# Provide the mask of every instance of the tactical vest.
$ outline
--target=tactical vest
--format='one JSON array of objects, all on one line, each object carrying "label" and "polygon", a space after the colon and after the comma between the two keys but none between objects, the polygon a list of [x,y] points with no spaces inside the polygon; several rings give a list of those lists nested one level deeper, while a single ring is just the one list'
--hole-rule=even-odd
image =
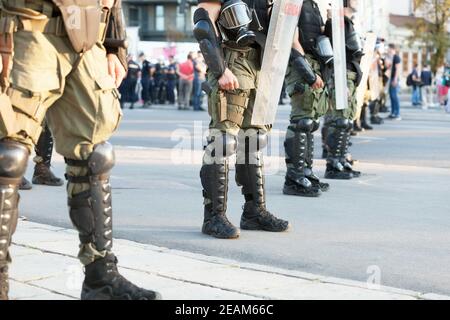
[{"label": "tactical vest", "polygon": [[321,15],[320,10],[315,2],[311,0],[305,0],[303,3],[302,10],[300,16],[298,25],[299,29],[299,40],[306,53],[312,53],[315,45],[315,41],[318,36],[322,35],[323,20]]}]

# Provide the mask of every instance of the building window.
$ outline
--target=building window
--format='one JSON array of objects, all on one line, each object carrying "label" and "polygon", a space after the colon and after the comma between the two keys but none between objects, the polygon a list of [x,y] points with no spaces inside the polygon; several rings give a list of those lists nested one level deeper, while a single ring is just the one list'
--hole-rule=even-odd
[{"label": "building window", "polygon": [[149,17],[148,6],[143,6],[141,10],[140,11],[141,15],[140,24],[141,29],[146,30],[150,29],[149,28]]},{"label": "building window", "polygon": [[139,9],[136,7],[129,7],[128,15],[129,17],[129,26],[134,27],[139,26]]},{"label": "building window", "polygon": [[156,18],[155,16],[156,24],[156,30],[159,31],[164,31],[165,29],[165,22],[164,11],[164,7],[161,5],[157,5],[156,8]]},{"label": "building window", "polygon": [[185,13],[183,12],[180,13],[180,10],[177,10],[176,23],[176,29],[179,31],[183,31],[185,30],[186,22]]}]

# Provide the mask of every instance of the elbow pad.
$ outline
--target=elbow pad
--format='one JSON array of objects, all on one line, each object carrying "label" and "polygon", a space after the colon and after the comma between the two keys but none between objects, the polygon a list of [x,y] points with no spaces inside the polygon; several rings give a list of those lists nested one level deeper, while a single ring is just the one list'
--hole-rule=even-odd
[{"label": "elbow pad", "polygon": [[117,0],[112,8],[111,8],[106,31],[104,45],[108,54],[113,54],[117,55],[119,59],[123,66],[127,69],[127,49],[128,45],[122,11],[121,0]]},{"label": "elbow pad", "polygon": [[211,72],[217,79],[221,77],[225,71],[226,67],[223,50],[220,41],[217,36],[212,22],[207,11],[202,8],[198,8],[194,14],[194,28],[193,30],[194,36],[198,42],[208,68],[208,72]]},{"label": "elbow pad", "polygon": [[351,34],[347,36],[346,41],[346,45],[347,49],[353,57],[357,58],[361,58],[363,55],[363,48],[362,41],[358,34],[356,32],[352,32]]},{"label": "elbow pad", "polygon": [[317,79],[317,77],[314,71],[309,63],[306,59],[301,53],[294,49],[292,49],[291,52],[290,61],[291,67],[295,69],[298,73],[299,72],[308,85],[311,85],[315,83]]}]

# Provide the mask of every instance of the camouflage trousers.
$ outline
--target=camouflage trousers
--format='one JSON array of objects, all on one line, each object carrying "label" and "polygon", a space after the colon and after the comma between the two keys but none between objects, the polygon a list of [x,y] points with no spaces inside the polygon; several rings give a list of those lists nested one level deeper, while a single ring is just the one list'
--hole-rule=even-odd
[{"label": "camouflage trousers", "polygon": [[[293,121],[305,118],[316,120],[319,120],[322,116],[326,114],[329,105],[328,100],[328,91],[326,87],[318,89],[314,89],[305,82],[301,74],[295,69],[288,66],[286,77],[287,92],[291,99],[292,108],[290,117]],[[306,58],[309,63],[316,74],[321,75],[321,68],[320,63],[307,53]]]},{"label": "camouflage trousers", "polygon": [[[2,106],[0,110],[0,140],[7,138],[25,144],[31,152],[39,137],[42,129],[42,123],[45,118],[55,140],[55,150],[66,158],[77,160],[87,160],[96,145],[109,139],[118,126],[121,116],[118,94],[113,78],[108,74],[108,65],[106,51],[100,42],[82,55],[75,52],[67,36],[26,30],[21,30],[21,26],[31,22],[24,19],[18,26],[18,31],[14,32],[14,53],[9,88],[1,98]],[[80,258],[86,265],[97,256],[107,254],[96,252],[92,246],[84,246],[80,252]],[[67,188],[69,198],[90,188],[88,183],[70,183]],[[88,173],[85,167],[67,166],[67,174],[71,176],[83,176]]]}]

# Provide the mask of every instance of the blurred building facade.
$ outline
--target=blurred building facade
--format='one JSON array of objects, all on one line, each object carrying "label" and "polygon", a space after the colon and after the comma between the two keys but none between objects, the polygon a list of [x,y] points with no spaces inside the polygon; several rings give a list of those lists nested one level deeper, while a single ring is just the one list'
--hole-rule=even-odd
[{"label": "blurred building facade", "polygon": [[160,41],[175,42],[194,41],[192,31],[192,21],[193,3],[188,1],[170,0],[123,0],[123,8],[126,22],[128,27],[139,27],[139,36],[142,41]]},{"label": "blurred building facade", "polygon": [[[123,6],[126,23],[134,37],[130,43],[135,43],[134,47],[143,49],[156,48],[161,52],[165,51],[176,52],[176,47],[184,47],[183,54],[190,48],[197,48],[192,32],[192,17],[197,5],[197,0],[123,0]],[[408,74],[415,63],[421,64],[427,61],[430,53],[426,51],[425,46],[418,42],[410,43],[409,38],[411,34],[410,26],[415,24],[416,19],[421,19],[420,14],[414,7],[414,0],[360,0],[358,23],[363,33],[370,31],[374,32],[380,37],[385,39],[387,43],[394,43],[398,45],[402,59],[402,74]],[[316,0],[325,12],[330,0]]]}]

